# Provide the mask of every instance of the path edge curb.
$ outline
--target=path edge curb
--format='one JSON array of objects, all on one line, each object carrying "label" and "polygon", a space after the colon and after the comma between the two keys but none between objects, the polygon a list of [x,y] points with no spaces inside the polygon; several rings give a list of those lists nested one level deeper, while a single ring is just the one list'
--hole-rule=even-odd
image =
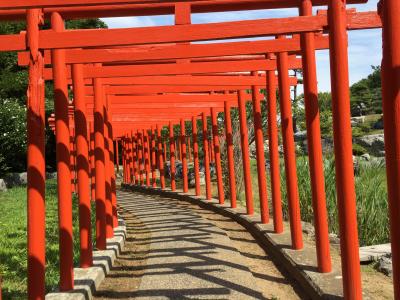
[{"label": "path edge curb", "polygon": [[67,292],[52,292],[47,294],[45,298],[47,300],[92,300],[95,293],[113,266],[116,259],[124,249],[126,240],[126,234],[127,234],[125,221],[119,216],[118,222],[119,226],[114,229],[114,237],[107,240],[107,250],[97,250],[93,252],[93,267],[85,269],[79,268],[74,268],[74,289]]}]

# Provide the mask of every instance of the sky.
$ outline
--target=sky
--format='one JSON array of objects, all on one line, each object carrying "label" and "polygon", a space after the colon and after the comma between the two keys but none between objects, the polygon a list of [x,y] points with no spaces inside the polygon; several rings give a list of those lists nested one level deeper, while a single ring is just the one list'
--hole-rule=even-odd
[{"label": "sky", "polygon": [[[374,29],[372,30],[358,30],[349,32],[349,46],[348,50],[349,64],[349,70],[350,85],[365,77],[372,72],[371,66],[379,65],[382,57],[381,36],[381,29]],[[209,23],[244,20],[291,17],[298,15],[298,9],[276,9],[274,10],[263,10],[217,13],[192,14],[192,24]],[[170,25],[174,25],[174,18],[171,14],[170,16],[133,17],[113,18],[106,18],[102,19],[111,28],[118,28],[141,27]],[[316,55],[317,63],[318,86],[320,91],[330,91],[330,78],[329,57],[328,50],[319,50]],[[355,8],[359,11],[369,11],[376,10],[378,0],[369,0],[367,4],[353,5],[348,5],[348,8]],[[324,7],[316,7],[314,12],[319,9],[324,9]]]}]

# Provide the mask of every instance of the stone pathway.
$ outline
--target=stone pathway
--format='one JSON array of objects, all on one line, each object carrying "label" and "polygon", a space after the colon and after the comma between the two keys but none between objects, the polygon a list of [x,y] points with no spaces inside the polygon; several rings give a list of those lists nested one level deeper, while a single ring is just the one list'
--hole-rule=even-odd
[{"label": "stone pathway", "polygon": [[286,299],[300,299],[298,287],[289,282],[252,238],[240,225],[214,213],[203,211],[198,207],[173,199],[128,192],[119,192],[118,196],[121,212],[126,221],[128,234],[127,246],[97,293],[97,299]]}]

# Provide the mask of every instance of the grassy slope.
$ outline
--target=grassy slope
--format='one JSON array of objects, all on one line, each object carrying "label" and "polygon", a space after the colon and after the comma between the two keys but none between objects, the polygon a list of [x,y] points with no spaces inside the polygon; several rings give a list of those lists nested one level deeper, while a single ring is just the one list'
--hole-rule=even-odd
[{"label": "grassy slope", "polygon": [[[3,283],[2,287],[4,299],[26,299],[26,288],[27,283],[26,272],[27,257],[26,250],[26,187],[16,187],[0,194],[0,273],[3,278]],[[47,180],[46,197],[46,290],[49,291],[57,287],[59,274],[58,259],[59,246],[58,241],[57,193],[55,180]],[[73,214],[74,226],[74,260],[76,266],[79,261],[79,242],[77,201],[74,196]]]},{"label": "grassy slope", "polygon": [[[385,243],[389,242],[389,230],[385,165],[372,162],[371,164],[361,164],[360,170],[356,175],[356,189],[357,205],[359,240],[361,246]],[[311,198],[311,192],[308,159],[305,157],[297,157],[297,171],[301,213],[301,220],[313,223],[313,212]],[[328,217],[330,232],[338,233],[339,229],[335,185],[335,178],[334,161],[331,159],[325,161],[325,183],[327,199]],[[257,169],[255,160],[251,160],[251,165],[253,193],[255,210],[259,212],[259,204],[257,174]],[[288,218],[288,209],[286,197],[286,190],[283,159],[281,162],[281,187],[284,217]],[[267,172],[268,182],[268,192],[270,212],[272,215],[272,210],[269,171]],[[245,197],[243,192],[239,197],[240,204],[245,207]]]}]

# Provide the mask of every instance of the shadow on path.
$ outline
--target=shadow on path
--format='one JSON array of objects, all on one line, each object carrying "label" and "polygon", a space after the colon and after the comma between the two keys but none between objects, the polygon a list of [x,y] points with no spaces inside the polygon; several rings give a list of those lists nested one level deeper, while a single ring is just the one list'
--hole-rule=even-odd
[{"label": "shadow on path", "polygon": [[126,220],[128,235],[126,247],[97,293],[97,299],[262,299],[273,298],[299,299],[292,286],[273,265],[265,265],[264,261],[269,259],[264,252],[254,251],[246,248],[260,248],[250,235],[239,225],[211,212],[202,210],[195,206],[172,199],[121,191],[118,195],[120,212]]}]

